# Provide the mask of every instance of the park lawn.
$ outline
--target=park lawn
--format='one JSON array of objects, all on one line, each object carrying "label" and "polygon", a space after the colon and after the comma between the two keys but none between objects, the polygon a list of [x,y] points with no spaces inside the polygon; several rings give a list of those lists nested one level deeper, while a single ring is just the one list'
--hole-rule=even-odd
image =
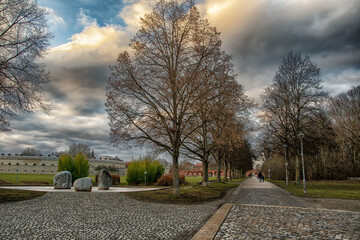
[{"label": "park lawn", "polygon": [[[197,185],[197,183],[202,181],[202,177],[200,176],[196,176],[198,177],[185,177],[185,182],[188,184],[193,185]],[[209,177],[209,181],[216,180],[216,177]]]},{"label": "park lawn", "polygon": [[209,187],[205,187],[201,185],[193,185],[189,184],[180,187],[180,197],[176,198],[173,194],[173,188],[163,189],[154,191],[136,192],[122,193],[131,198],[142,201],[149,202],[163,203],[174,204],[196,204],[203,203],[215,200],[220,199],[225,196],[226,192],[231,189],[238,186],[243,179],[237,179],[233,181],[223,182],[213,182],[209,183]]},{"label": "park lawn", "polygon": [[1,173],[0,176],[0,180],[4,181],[13,185],[40,185],[38,184],[45,185],[53,185],[53,179],[54,175],[52,174],[26,174],[6,173]]},{"label": "park lawn", "polygon": [[47,193],[46,192],[34,191],[21,190],[9,189],[2,189],[1,187],[0,192],[0,203],[13,202],[19,201],[28,200],[39,197],[40,197]]},{"label": "park lawn", "polygon": [[[352,181],[306,181],[306,190],[307,194],[306,197],[321,198],[349,199],[356,200],[360,200],[360,183]],[[278,181],[272,180],[271,182],[288,191],[293,195],[297,196],[304,197],[304,192],[302,182],[300,186],[293,183],[295,182],[289,182],[288,188],[286,188],[286,183],[283,181]]]}]

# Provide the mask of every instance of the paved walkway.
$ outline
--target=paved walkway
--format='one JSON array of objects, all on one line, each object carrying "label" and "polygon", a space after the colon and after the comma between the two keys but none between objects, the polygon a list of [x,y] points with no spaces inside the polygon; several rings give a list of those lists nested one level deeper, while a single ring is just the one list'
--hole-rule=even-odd
[{"label": "paved walkway", "polygon": [[145,203],[130,199],[119,193],[108,192],[107,194],[96,192],[87,193],[81,192],[74,193],[70,192],[50,192],[39,198],[26,201],[0,204],[0,239],[89,239],[189,239],[214,213],[218,205],[214,203],[210,204],[181,206],[179,205],[157,204]]},{"label": "paved walkway", "polygon": [[[229,200],[231,207],[227,206],[228,211],[227,216],[224,221],[207,222],[201,230],[195,235],[193,239],[213,239],[217,240],[228,239],[355,239],[360,239],[360,213],[356,212],[319,209],[308,206],[301,200],[292,196],[287,192],[268,182],[259,183],[257,179],[251,178],[245,181],[238,187]],[[212,235],[200,234],[206,232],[206,226],[211,226],[213,233],[214,229],[218,229],[216,235]],[[219,211],[219,215],[224,215],[224,211]],[[218,212],[213,215],[218,215]],[[217,228],[214,224],[217,223]]]}]

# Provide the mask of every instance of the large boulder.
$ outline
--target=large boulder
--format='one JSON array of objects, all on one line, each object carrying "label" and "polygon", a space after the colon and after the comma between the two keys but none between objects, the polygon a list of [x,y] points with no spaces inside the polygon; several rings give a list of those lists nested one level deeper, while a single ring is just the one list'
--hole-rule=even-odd
[{"label": "large boulder", "polygon": [[68,171],[62,171],[60,172],[59,172],[55,175],[53,180],[54,188],[55,189],[71,189],[72,185],[72,176],[70,172]]},{"label": "large boulder", "polygon": [[75,181],[74,184],[75,191],[83,191],[90,192],[92,189],[92,178],[88,177],[84,177],[86,178],[80,178]]},{"label": "large boulder", "polygon": [[101,190],[108,190],[112,182],[111,174],[107,170],[103,169],[101,169],[98,178],[98,189]]}]

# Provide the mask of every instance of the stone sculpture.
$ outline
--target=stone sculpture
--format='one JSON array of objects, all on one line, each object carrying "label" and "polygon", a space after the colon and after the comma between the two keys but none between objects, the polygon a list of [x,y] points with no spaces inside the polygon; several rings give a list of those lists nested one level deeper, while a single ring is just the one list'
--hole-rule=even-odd
[{"label": "stone sculpture", "polygon": [[83,191],[90,192],[92,189],[92,178],[88,177],[84,177],[86,178],[80,178],[75,181],[74,184],[75,191]]},{"label": "stone sculpture", "polygon": [[70,172],[68,171],[62,171],[58,173],[54,176],[53,182],[54,186],[54,189],[71,189],[72,185],[72,176]]},{"label": "stone sculpture", "polygon": [[107,170],[103,169],[102,169],[99,174],[98,179],[98,189],[101,190],[108,190],[112,182],[111,174]]}]

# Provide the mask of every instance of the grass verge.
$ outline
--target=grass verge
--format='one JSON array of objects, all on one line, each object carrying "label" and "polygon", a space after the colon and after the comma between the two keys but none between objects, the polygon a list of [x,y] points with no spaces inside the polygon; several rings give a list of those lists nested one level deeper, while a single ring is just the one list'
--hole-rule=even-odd
[{"label": "grass verge", "polygon": [[33,199],[44,195],[47,192],[30,191],[24,190],[4,189],[0,189],[0,204],[3,203],[20,201]]},{"label": "grass verge", "polygon": [[168,189],[153,191],[140,192],[136,192],[122,193],[131,198],[142,201],[149,202],[161,203],[174,204],[196,204],[203,203],[215,200],[220,199],[225,196],[226,192],[231,189],[238,186],[240,182],[245,179],[237,179],[232,181],[226,182],[213,182],[209,183],[209,187],[205,187],[200,185],[186,185],[180,187],[180,197],[176,198],[173,194],[173,188]]},{"label": "grass verge", "polygon": [[[328,198],[343,199],[360,200],[360,183],[351,181],[307,181],[306,184],[307,189],[307,193],[306,197],[319,198]],[[271,180],[271,182],[284,189],[291,193],[293,195],[301,197],[304,197],[303,185],[295,185],[295,182],[289,182],[288,188],[286,188],[286,182],[282,181]]]},{"label": "grass verge", "polygon": [[7,183],[13,185],[53,185],[53,179],[54,175],[50,174],[26,174],[6,173],[2,173],[4,174],[0,174],[0,179],[3,184],[4,180]]}]

